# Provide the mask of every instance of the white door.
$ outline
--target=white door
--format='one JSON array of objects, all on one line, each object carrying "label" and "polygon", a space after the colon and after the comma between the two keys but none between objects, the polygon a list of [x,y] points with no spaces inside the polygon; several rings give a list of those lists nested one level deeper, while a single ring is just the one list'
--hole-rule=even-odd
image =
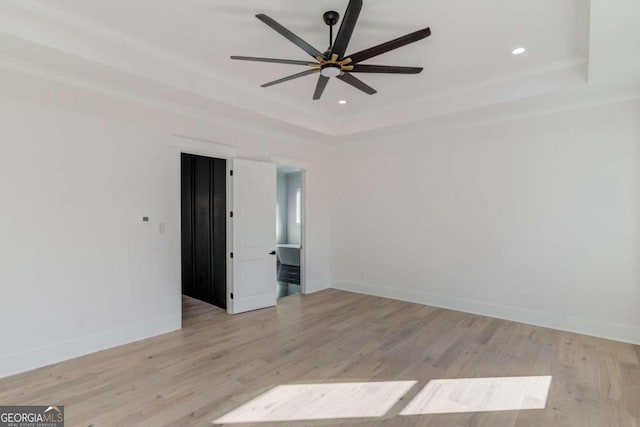
[{"label": "white door", "polygon": [[277,168],[275,164],[245,160],[233,159],[232,202],[233,278],[231,306],[231,313],[235,314],[277,305],[276,289],[276,190]]}]

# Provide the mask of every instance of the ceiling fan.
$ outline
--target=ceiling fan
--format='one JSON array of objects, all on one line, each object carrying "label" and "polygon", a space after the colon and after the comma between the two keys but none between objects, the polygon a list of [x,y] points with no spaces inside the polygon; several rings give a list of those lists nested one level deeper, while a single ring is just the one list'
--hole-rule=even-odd
[{"label": "ceiling fan", "polygon": [[302,77],[318,73],[320,74],[313,97],[314,101],[320,99],[330,78],[334,77],[370,95],[377,93],[377,91],[356,77],[355,73],[417,74],[423,71],[423,67],[411,67],[361,64],[361,62],[423,39],[431,35],[430,28],[426,28],[362,51],[346,56],[347,49],[361,11],[363,0],[350,0],[335,41],[333,37],[333,26],[337,24],[340,17],[338,12],[332,11],[325,12],[323,16],[324,21],[330,28],[330,47],[325,52],[321,52],[309,44],[292,32],[265,14],[257,14],[257,18],[286,38],[314,58],[315,62],[292,60],[239,56],[232,56],[231,59],[238,60],[264,62],[308,66],[308,70],[264,84],[261,87],[268,87]]}]

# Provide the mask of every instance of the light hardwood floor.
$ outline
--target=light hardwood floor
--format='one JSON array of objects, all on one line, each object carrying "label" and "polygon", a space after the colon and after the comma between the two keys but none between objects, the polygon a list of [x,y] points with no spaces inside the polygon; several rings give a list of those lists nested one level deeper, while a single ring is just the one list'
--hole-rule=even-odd
[{"label": "light hardwood floor", "polygon": [[[382,418],[258,424],[262,426],[305,425],[409,426],[640,426],[640,347],[601,339],[452,311],[357,294],[329,290],[306,296],[293,296],[281,300],[278,307],[235,316],[191,299],[184,299],[184,328],[180,331],[105,351],[0,380],[0,404],[64,404],[68,426],[189,425],[206,425],[277,385],[338,382],[395,381],[417,381],[416,386]],[[431,379],[537,376],[553,376],[546,409],[465,414],[399,416],[399,412]]]}]

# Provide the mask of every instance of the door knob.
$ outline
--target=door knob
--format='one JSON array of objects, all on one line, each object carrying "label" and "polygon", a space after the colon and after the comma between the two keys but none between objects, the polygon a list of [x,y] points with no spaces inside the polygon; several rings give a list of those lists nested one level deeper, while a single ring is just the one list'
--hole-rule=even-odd
[{"label": "door knob", "polygon": [[272,251],[268,254],[272,255],[276,255],[276,251]]}]

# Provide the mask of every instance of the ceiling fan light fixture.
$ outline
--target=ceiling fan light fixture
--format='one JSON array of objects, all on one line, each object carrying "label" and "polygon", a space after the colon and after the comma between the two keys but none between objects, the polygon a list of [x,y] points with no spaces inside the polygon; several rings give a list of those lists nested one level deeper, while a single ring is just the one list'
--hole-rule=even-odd
[{"label": "ceiling fan light fixture", "polygon": [[339,76],[342,72],[341,68],[339,65],[333,64],[327,64],[323,66],[322,67],[320,72],[322,76],[327,77],[335,77]]}]

